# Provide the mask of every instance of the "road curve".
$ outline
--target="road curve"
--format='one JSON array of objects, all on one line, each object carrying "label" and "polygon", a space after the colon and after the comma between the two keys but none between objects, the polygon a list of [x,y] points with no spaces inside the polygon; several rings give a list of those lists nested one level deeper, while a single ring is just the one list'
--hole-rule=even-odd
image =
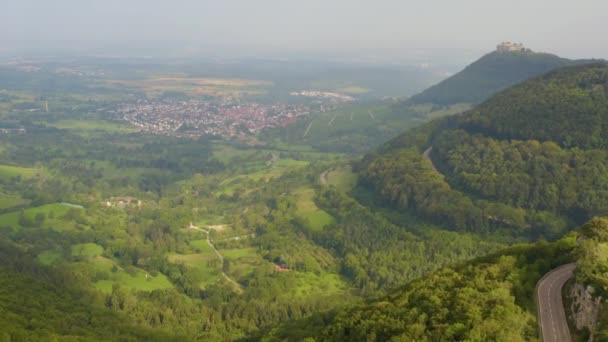
[{"label": "road curve", "polygon": [[573,262],[559,267],[549,272],[542,277],[537,284],[536,288],[538,319],[539,326],[542,342],[570,342],[571,338],[566,318],[562,297],[562,289],[565,283],[573,276],[573,272],[576,266]]},{"label": "road curve", "polygon": [[439,173],[438,169],[437,169],[432,160],[430,157],[430,153],[432,152],[433,148],[433,146],[431,146],[425,150],[422,155],[426,159],[430,162],[432,167],[435,172]]}]

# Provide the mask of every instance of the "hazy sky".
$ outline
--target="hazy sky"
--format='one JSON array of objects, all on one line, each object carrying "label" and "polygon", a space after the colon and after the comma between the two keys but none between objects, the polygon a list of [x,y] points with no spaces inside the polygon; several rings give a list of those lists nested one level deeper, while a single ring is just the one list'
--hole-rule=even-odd
[{"label": "hazy sky", "polygon": [[193,48],[212,47],[229,51],[251,51],[275,53],[283,51],[324,51],[337,54],[346,54],[359,50],[398,57],[435,50],[464,51],[475,54],[491,50],[499,41],[508,40],[522,42],[534,50],[551,52],[568,57],[589,57],[608,58],[608,1],[603,0],[308,0],[40,0],[0,0],[0,45],[6,51],[17,45],[90,47],[113,43],[134,47],[165,42],[178,42]]}]

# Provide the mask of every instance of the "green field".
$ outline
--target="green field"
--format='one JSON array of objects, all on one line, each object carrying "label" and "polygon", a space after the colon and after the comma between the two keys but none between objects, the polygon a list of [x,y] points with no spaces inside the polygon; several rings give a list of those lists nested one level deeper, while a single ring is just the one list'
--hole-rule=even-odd
[{"label": "green field", "polygon": [[346,292],[348,289],[347,283],[336,274],[324,272],[317,274],[310,272],[293,272],[296,276],[297,281],[294,290],[289,292],[289,296],[300,297],[307,297],[314,296],[320,293],[326,294],[337,294]]},{"label": "green field", "polygon": [[296,196],[297,214],[306,219],[313,230],[320,231],[326,226],[335,222],[334,218],[322,209],[318,208],[313,199],[315,194],[313,188],[299,188],[294,191],[294,195]]},{"label": "green field", "polygon": [[149,275],[146,277],[146,271],[138,271],[134,276],[121,272],[116,280],[101,280],[95,283],[95,287],[105,293],[112,293],[112,286],[115,282],[123,287],[137,291],[144,291],[148,292],[163,289],[172,288],[173,284],[169,281],[167,277],[160,273],[153,277]]},{"label": "green field", "polygon": [[103,247],[98,245],[94,243],[85,243],[83,244],[76,244],[71,247],[71,254],[73,257],[90,258],[100,256],[104,251]]},{"label": "green field", "polygon": [[4,181],[10,181],[12,178],[19,177],[23,179],[28,179],[34,177],[42,171],[34,168],[29,168],[16,166],[6,165],[0,165],[0,179]]},{"label": "green field", "polygon": [[231,196],[238,190],[250,189],[256,186],[256,183],[261,181],[266,182],[279,177],[288,171],[304,167],[309,164],[307,163],[309,162],[290,159],[278,159],[269,166],[262,170],[255,172],[236,176],[226,179],[220,183],[220,190],[215,193],[218,196],[224,195]]},{"label": "green field", "polygon": [[204,253],[186,254],[169,253],[167,257],[170,262],[175,263],[182,263],[190,269],[197,271],[199,276],[202,278],[201,287],[211,284],[216,283],[221,275],[221,266],[218,256],[212,251]]},{"label": "green field", "polygon": [[238,280],[246,278],[254,272],[255,268],[267,263],[257,252],[256,248],[252,247],[244,247],[246,248],[228,249],[223,249],[219,251],[225,259],[230,263],[228,274]]},{"label": "green field", "polygon": [[23,228],[20,223],[20,217],[22,212],[26,221],[35,222],[37,214],[42,214],[46,218],[44,222],[43,226],[47,227],[51,226],[56,229],[63,230],[67,228],[71,228],[74,226],[74,222],[65,221],[62,218],[72,210],[82,210],[58,203],[41,206],[0,215],[0,226],[9,226],[15,229],[19,229]]},{"label": "green field", "polygon": [[0,193],[0,209],[7,209],[22,206],[28,205],[30,201],[19,197],[17,196],[11,196],[5,195]]},{"label": "green field", "polygon": [[202,239],[198,240],[193,240],[189,241],[190,246],[191,245],[198,250],[199,250],[199,253],[213,252],[212,248],[209,245],[206,239]]},{"label": "green field", "polygon": [[327,184],[335,186],[340,190],[344,192],[348,192],[356,185],[357,181],[357,175],[352,171],[352,167],[350,165],[346,165],[332,169],[326,175]]},{"label": "green field", "polygon": [[137,131],[131,127],[130,127],[125,124],[121,124],[107,121],[95,120],[59,120],[61,121],[50,122],[46,123],[46,125],[61,129],[73,130],[78,131],[100,131],[114,133],[131,133]]},{"label": "green field", "polygon": [[229,163],[235,160],[247,160],[253,157],[257,154],[260,154],[259,150],[249,149],[240,149],[224,144],[217,144],[213,146],[213,153],[214,157],[224,163]]},{"label": "green field", "polygon": [[56,250],[49,250],[41,253],[36,257],[37,261],[44,265],[51,265],[53,264],[61,258],[61,252]]}]

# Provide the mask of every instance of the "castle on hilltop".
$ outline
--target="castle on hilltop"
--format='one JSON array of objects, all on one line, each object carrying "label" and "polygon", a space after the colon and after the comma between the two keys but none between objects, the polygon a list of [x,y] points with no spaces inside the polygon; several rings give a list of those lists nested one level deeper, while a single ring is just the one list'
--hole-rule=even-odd
[{"label": "castle on hilltop", "polygon": [[496,51],[500,53],[511,52],[518,52],[527,51],[530,49],[526,49],[522,43],[503,42],[496,46],[497,47]]}]

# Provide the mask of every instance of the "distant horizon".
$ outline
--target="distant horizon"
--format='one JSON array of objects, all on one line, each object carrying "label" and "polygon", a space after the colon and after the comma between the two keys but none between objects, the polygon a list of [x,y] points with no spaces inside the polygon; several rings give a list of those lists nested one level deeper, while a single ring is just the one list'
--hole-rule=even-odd
[{"label": "distant horizon", "polygon": [[608,2],[597,0],[576,3],[566,0],[511,1],[507,3],[478,0],[467,0],[457,3],[447,0],[424,2],[417,0],[379,0],[372,3],[364,0],[335,0],[330,2],[318,0],[295,3],[273,0],[246,1],[242,0],[211,1],[207,0],[182,0],[178,4],[155,0],[105,1],[56,0],[51,2],[36,0],[21,0],[6,3],[0,15],[0,54],[24,52],[80,52],[93,51],[128,56],[177,57],[182,56],[218,56],[238,58],[243,56],[289,58],[300,56],[375,61],[386,63],[416,63],[425,62],[464,65],[492,50],[501,41],[520,42],[535,51],[546,52],[573,59],[608,59],[608,37],[602,34],[608,9]]},{"label": "distant horizon", "polygon": [[[418,48],[411,46],[409,51],[397,48],[376,49],[366,48],[337,51],[313,49],[261,48],[251,47],[207,46],[191,42],[179,41],[149,41],[139,44],[138,48],[133,48],[133,43],[123,42],[60,41],[54,42],[38,42],[38,47],[32,47],[33,41],[21,42],[21,47],[0,47],[0,57],[27,58],[39,58],[52,56],[69,58],[84,57],[138,59],[181,59],[212,58],[243,60],[250,59],[333,62],[390,65],[419,65],[427,63],[438,66],[462,67],[471,63],[488,53],[495,51],[497,45],[503,41],[520,42],[516,40],[498,40],[495,44],[484,49],[448,47]],[[564,53],[548,50],[541,50],[522,42],[526,48],[539,53],[550,53],[564,58],[575,59],[608,59],[608,56],[588,56]]]}]

